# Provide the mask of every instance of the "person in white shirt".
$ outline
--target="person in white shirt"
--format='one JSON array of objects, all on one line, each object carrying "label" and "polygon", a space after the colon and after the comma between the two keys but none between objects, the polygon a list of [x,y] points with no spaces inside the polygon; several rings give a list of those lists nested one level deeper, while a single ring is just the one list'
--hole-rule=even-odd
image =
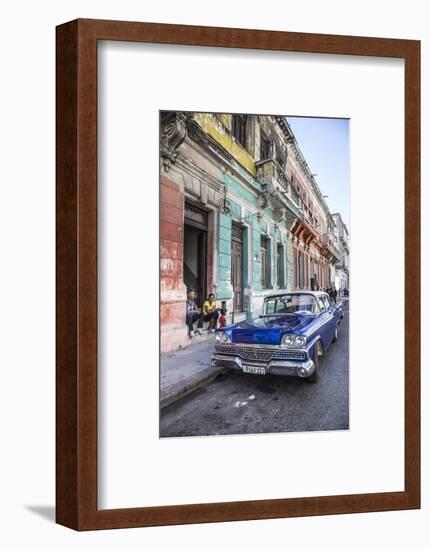
[{"label": "person in white shirt", "polygon": [[203,325],[203,317],[200,310],[195,303],[196,295],[195,291],[192,289],[188,289],[187,295],[186,308],[186,323],[188,327],[188,336],[191,337],[193,336],[193,323],[198,320],[197,328],[194,333],[202,334],[201,330]]}]

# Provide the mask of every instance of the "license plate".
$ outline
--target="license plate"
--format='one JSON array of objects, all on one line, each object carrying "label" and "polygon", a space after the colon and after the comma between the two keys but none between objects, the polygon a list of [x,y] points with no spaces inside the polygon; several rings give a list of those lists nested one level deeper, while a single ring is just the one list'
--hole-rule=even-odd
[{"label": "license plate", "polygon": [[263,367],[259,366],[243,365],[242,369],[244,373],[256,374],[261,375],[265,375],[266,373],[266,368],[262,366]]}]

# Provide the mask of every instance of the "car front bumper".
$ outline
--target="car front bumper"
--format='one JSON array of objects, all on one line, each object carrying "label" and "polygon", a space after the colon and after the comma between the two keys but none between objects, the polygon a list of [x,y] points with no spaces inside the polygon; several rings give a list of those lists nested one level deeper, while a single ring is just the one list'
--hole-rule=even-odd
[{"label": "car front bumper", "polygon": [[313,374],[315,370],[315,364],[310,358],[304,361],[294,361],[276,360],[272,359],[268,362],[255,362],[243,359],[237,356],[217,353],[212,356],[211,362],[212,366],[219,367],[225,367],[237,370],[244,371],[244,367],[265,367],[265,374],[285,375],[303,378],[307,378]]}]

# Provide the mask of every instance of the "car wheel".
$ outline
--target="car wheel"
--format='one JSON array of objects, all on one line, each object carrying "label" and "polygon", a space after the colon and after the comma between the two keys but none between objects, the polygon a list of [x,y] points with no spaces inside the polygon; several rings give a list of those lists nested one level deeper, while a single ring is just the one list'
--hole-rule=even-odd
[{"label": "car wheel", "polygon": [[310,375],[306,380],[310,383],[316,383],[319,379],[320,372],[319,369],[319,353],[321,349],[321,344],[319,341],[316,345],[315,355],[314,359],[315,369],[312,375]]},{"label": "car wheel", "polygon": [[338,325],[337,327],[336,325],[335,330],[334,336],[332,341],[335,342],[338,340]]}]

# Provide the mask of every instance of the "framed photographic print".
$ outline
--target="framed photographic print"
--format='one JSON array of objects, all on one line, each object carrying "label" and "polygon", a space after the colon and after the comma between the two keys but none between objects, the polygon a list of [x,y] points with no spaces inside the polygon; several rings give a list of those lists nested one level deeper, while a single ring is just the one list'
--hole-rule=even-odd
[{"label": "framed photographic print", "polygon": [[409,509],[420,507],[420,42],[406,40],[80,19],[57,27],[57,523],[79,530],[101,529]]}]

